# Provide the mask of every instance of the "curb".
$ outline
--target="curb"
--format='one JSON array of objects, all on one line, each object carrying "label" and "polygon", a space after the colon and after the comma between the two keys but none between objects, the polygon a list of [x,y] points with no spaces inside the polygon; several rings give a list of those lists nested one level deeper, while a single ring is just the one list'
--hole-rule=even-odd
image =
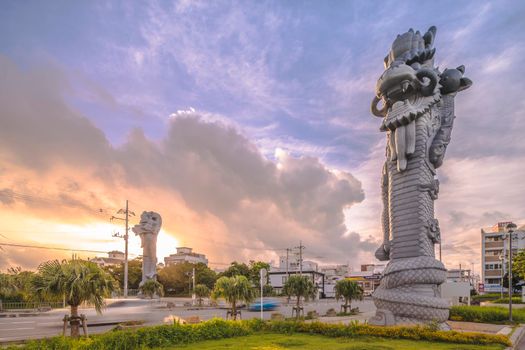
[{"label": "curb", "polygon": [[511,350],[516,349],[517,346],[525,334],[525,326],[523,325],[519,325],[512,335],[509,338],[512,343],[512,346],[506,348],[505,350]]}]

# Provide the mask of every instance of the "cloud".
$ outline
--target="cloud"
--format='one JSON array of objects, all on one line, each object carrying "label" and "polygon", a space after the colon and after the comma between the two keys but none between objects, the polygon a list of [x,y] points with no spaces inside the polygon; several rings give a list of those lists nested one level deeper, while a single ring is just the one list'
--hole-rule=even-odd
[{"label": "cloud", "polygon": [[[253,258],[255,248],[262,252],[261,256],[273,256],[272,249],[297,245],[300,239],[314,253],[327,255],[336,262],[370,247],[365,242],[360,242],[355,233],[347,235],[343,212],[365,198],[360,183],[351,173],[331,170],[316,157],[297,157],[281,152],[274,163],[261,154],[260,150],[234,127],[201,115],[193,110],[176,112],[169,121],[165,135],[157,140],[148,139],[141,129],[134,129],[120,147],[111,146],[102,131],[64,102],[62,97],[68,86],[67,82],[56,68],[22,71],[2,56],[0,68],[6,78],[0,82],[0,90],[10,92],[1,96],[0,157],[9,175],[0,181],[1,188],[24,194],[10,197],[16,201],[3,209],[16,210],[54,222],[65,220],[72,225],[99,219],[92,209],[117,206],[126,198],[132,198],[132,207],[159,211],[163,216],[166,230],[211,256],[212,260],[227,261]],[[50,200],[32,200],[43,196]],[[225,243],[233,244],[235,248],[228,247]]]}]

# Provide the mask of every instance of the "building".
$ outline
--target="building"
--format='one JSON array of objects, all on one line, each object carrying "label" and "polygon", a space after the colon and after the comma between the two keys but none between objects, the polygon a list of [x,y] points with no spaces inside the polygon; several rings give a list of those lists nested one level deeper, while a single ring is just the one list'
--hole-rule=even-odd
[{"label": "building", "polygon": [[89,261],[93,262],[100,266],[112,266],[124,263],[125,259],[125,255],[123,252],[117,251],[111,251],[107,253],[109,257],[96,257],[92,259],[89,259]]},{"label": "building", "polygon": [[168,266],[180,263],[188,262],[193,264],[202,263],[208,266],[208,260],[204,254],[194,253],[192,248],[186,247],[176,247],[177,252],[175,254],[171,254],[167,257],[164,258],[165,266]]},{"label": "building", "polygon": [[277,269],[273,268],[273,270],[280,271],[286,271],[290,272],[295,271],[301,271],[301,266],[302,264],[302,271],[307,271],[305,270],[314,271],[318,271],[318,264],[312,261],[303,260],[301,265],[300,262],[300,257],[295,254],[287,256],[280,256],[279,262],[279,266]]},{"label": "building", "polygon": [[[283,288],[289,277],[293,275],[300,274],[300,271],[277,271],[275,270],[268,273],[269,283],[272,287],[276,294],[282,294]],[[317,288],[318,294],[318,298],[325,298],[325,275],[320,272],[312,270],[304,270],[302,273],[303,276],[308,276],[312,281]]]},{"label": "building", "polygon": [[367,264],[361,266],[361,271],[350,272],[348,276],[349,279],[358,283],[363,289],[365,297],[371,295],[379,285],[380,281],[385,265]]},{"label": "building", "polygon": [[472,278],[470,269],[447,269],[446,278],[446,282],[471,282]]},{"label": "building", "polygon": [[319,271],[325,274],[327,280],[338,280],[345,277],[350,273],[351,269],[352,268],[348,265],[344,264],[345,265],[327,265],[321,266],[319,267]]},{"label": "building", "polygon": [[[485,292],[499,292],[507,290],[502,285],[502,281],[503,277],[507,271],[508,249],[508,240],[503,240],[506,227],[510,222],[500,222],[490,228],[481,229],[481,261],[482,279],[480,291]],[[520,249],[525,249],[525,227],[522,226],[513,237],[512,244],[513,248],[512,253],[514,257]]]}]

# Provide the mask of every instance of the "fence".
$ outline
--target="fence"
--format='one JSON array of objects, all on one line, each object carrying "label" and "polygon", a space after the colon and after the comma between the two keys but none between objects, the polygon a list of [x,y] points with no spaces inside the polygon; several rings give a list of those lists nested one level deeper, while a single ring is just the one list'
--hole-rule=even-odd
[{"label": "fence", "polygon": [[19,310],[45,310],[61,308],[66,307],[62,301],[56,302],[2,302],[0,299],[0,311]]}]

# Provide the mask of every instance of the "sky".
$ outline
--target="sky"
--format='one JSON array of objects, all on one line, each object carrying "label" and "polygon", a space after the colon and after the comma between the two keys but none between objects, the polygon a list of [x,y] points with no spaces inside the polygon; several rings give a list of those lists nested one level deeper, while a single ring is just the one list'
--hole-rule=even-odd
[{"label": "sky", "polygon": [[[0,271],[12,266],[34,269],[44,260],[69,257],[73,252],[83,257],[104,256],[103,252],[123,248],[123,240],[111,235],[124,232],[122,221],[109,219],[129,201],[133,226],[143,210],[156,211],[164,218],[158,246],[159,259],[175,251],[176,246],[189,246],[207,255],[213,267],[223,267],[230,262],[257,259],[276,262],[283,249],[305,245],[305,257],[323,264],[348,263],[356,270],[361,263],[378,263],[372,255],[381,240],[379,178],[384,159],[385,137],[369,110],[376,82],[383,70],[383,60],[395,36],[412,28],[423,31],[437,25],[436,64],[442,69],[463,65],[474,86],[456,96],[456,121],[444,164],[438,171],[441,187],[436,209],[443,237],[443,262],[449,267],[466,266],[480,269],[480,228],[509,220],[525,225],[525,141],[525,98],[525,3],[521,1],[329,1],[22,1],[4,1],[0,5],[0,243],[64,248],[57,250],[4,246],[0,249]],[[130,257],[140,255],[140,239],[130,235]]]}]

